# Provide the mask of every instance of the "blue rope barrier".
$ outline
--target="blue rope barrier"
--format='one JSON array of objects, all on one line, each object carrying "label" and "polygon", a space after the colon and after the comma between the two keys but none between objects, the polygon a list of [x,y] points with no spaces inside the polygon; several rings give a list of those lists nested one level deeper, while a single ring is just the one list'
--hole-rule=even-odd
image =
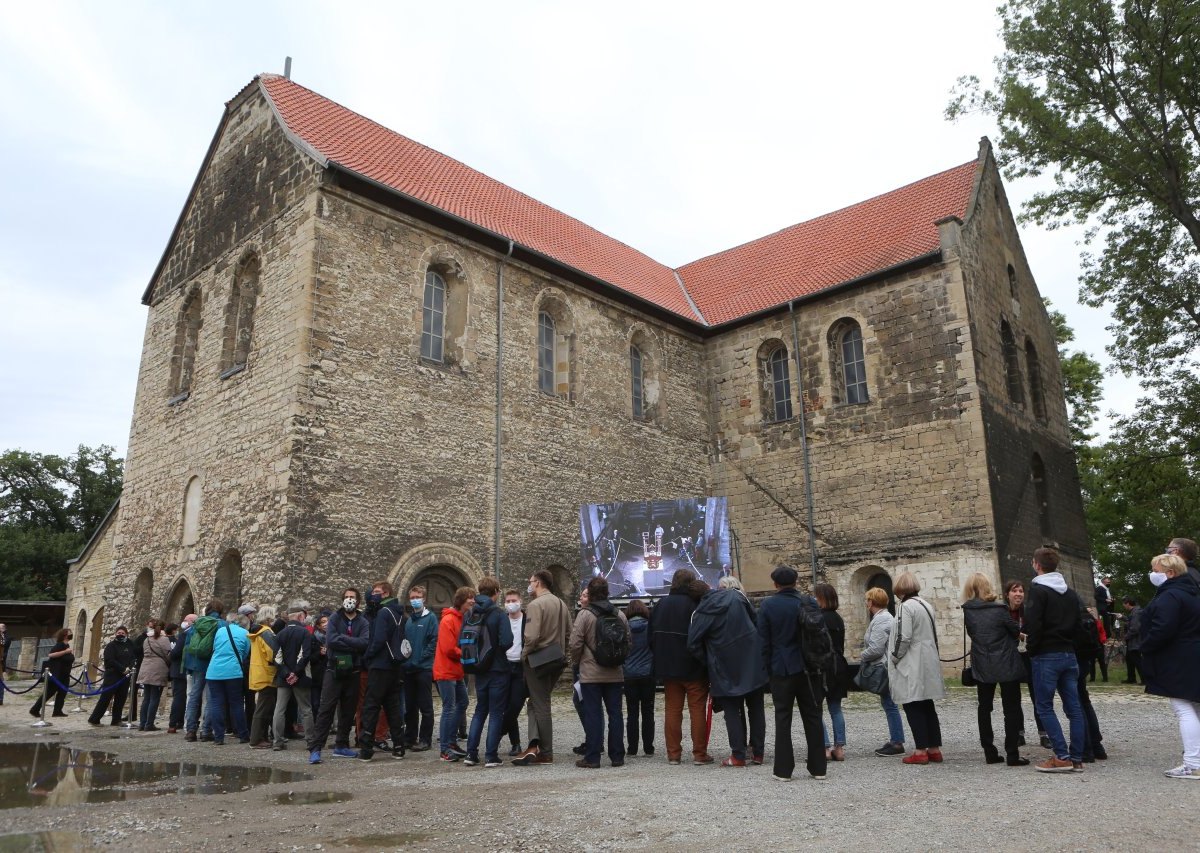
[{"label": "blue rope barrier", "polygon": [[68,694],[83,697],[98,696],[113,690],[130,679],[127,674],[120,680],[107,687],[103,687],[99,690],[88,692],[80,692],[72,690],[53,675],[48,673],[51,682]]}]

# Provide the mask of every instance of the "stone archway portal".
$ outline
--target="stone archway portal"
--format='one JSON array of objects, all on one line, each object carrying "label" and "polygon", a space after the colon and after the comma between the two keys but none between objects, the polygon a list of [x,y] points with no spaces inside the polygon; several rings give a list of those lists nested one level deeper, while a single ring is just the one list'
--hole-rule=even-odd
[{"label": "stone archway portal", "polygon": [[[454,566],[439,564],[424,569],[415,576],[409,587],[420,585],[426,587],[426,606],[435,611],[439,612],[444,608],[452,605],[455,591],[461,586],[468,585],[468,580],[464,574]],[[398,594],[407,597],[407,590],[398,590]]]}]

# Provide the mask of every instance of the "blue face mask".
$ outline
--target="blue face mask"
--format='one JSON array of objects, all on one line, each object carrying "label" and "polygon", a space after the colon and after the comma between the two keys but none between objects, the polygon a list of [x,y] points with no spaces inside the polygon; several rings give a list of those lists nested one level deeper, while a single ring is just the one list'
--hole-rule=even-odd
[{"label": "blue face mask", "polygon": [[414,612],[419,612],[423,610],[424,600],[420,598],[414,598],[410,600],[410,605]]}]

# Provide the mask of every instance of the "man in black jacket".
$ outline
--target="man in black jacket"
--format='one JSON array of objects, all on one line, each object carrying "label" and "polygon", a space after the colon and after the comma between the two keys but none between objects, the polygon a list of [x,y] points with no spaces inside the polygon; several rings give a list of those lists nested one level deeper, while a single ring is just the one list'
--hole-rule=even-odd
[{"label": "man in black jacket", "polygon": [[405,754],[403,669],[412,649],[405,637],[407,618],[395,597],[390,582],[382,581],[374,585],[368,599],[367,613],[373,615],[369,646],[364,655],[364,664],[367,668],[367,685],[363,704],[358,759],[371,760],[374,751],[376,727],[382,707],[387,717],[393,758],[403,758]]},{"label": "man in black jacket", "polygon": [[358,701],[360,674],[364,655],[370,643],[370,624],[368,619],[359,612],[360,595],[355,588],[346,588],[342,594],[342,608],[330,616],[327,626],[325,649],[327,661],[321,693],[321,703],[311,732],[306,730],[309,764],[321,764],[321,753],[327,741],[335,713],[338,719],[334,755],[343,758],[357,758],[358,752],[350,748],[350,728],[354,724]]},{"label": "man in black jacket", "polygon": [[[1043,722],[1052,744],[1055,756],[1037,764],[1036,769],[1041,772],[1083,772],[1083,750],[1086,736],[1084,715],[1078,692],[1079,668],[1075,653],[1075,641],[1080,625],[1081,599],[1068,586],[1058,569],[1059,555],[1054,548],[1039,548],[1034,552],[1032,564],[1035,574],[1024,604],[1024,626],[1032,667],[1032,677],[1037,715]],[[1069,748],[1054,709],[1055,691],[1061,697],[1064,710],[1069,720],[1070,741]]]},{"label": "man in black jacket", "polygon": [[311,705],[311,679],[308,673],[316,643],[304,623],[310,609],[309,602],[295,599],[288,607],[288,622],[278,633],[276,639],[278,647],[275,656],[276,669],[275,682],[277,693],[273,724],[274,739],[273,750],[278,751],[287,750],[287,709],[291,700],[295,699],[298,718],[306,733],[312,730],[314,723]]},{"label": "man in black jacket", "polygon": [[[482,661],[474,671],[476,699],[475,711],[470,723],[467,745],[467,756],[462,763],[467,767],[480,763],[479,747],[482,741],[484,748],[483,759],[487,768],[501,767],[497,751],[504,731],[503,724],[508,705],[509,677],[506,653],[513,643],[510,620],[495,603],[501,589],[495,577],[485,577],[480,580],[474,606],[466,618],[474,624],[483,623],[492,647],[490,661]],[[485,723],[487,727],[486,738],[484,734]]]},{"label": "man in black jacket", "polygon": [[709,687],[706,669],[688,650],[688,634],[691,617],[698,603],[688,594],[689,586],[697,577],[689,569],[677,569],[674,574],[669,594],[658,602],[651,614],[650,627],[650,642],[653,648],[654,672],[664,683],[665,710],[663,722],[668,764],[679,765],[682,759],[682,720],[684,699],[686,695],[690,720],[693,764],[704,765],[713,763],[714,759],[708,752],[708,726],[706,713]]},{"label": "man in black jacket", "polygon": [[135,665],[137,655],[134,643],[129,641],[127,628],[122,625],[115,630],[115,638],[106,645],[103,651],[104,670],[101,688],[102,692],[88,720],[91,725],[99,726],[105,713],[111,705],[112,710],[111,725],[119,725],[123,708],[129,691],[129,673]]}]

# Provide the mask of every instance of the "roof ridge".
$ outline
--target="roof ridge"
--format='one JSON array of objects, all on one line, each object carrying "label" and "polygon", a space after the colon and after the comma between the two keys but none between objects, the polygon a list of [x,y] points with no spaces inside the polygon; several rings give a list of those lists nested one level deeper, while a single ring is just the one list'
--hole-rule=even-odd
[{"label": "roof ridge", "polygon": [[877,200],[965,167],[965,166],[978,164],[979,157],[970,160],[911,181],[904,184],[805,220],[799,221],[727,248],[696,258],[674,269],[678,271],[692,265],[754,244],[793,230],[834,216],[845,211],[860,207]]}]

